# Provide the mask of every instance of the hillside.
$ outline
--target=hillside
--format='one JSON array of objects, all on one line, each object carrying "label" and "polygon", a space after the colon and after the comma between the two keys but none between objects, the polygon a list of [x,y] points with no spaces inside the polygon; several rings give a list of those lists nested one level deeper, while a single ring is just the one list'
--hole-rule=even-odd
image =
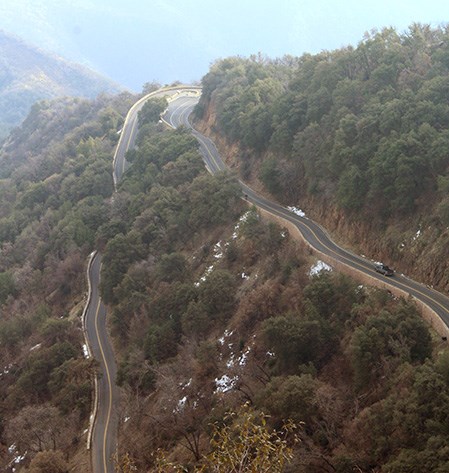
[{"label": "hillside", "polygon": [[[235,177],[227,173],[209,176],[201,164],[196,143],[186,130],[164,131],[149,123],[140,129],[138,149],[130,155],[133,163],[119,187],[115,201],[116,215],[100,235],[103,243],[102,295],[110,309],[112,330],[119,359],[118,382],[122,388],[123,421],[119,443],[122,471],[168,472],[183,471],[232,471],[230,458],[238,458],[246,466],[240,471],[260,471],[301,473],[369,471],[378,472],[412,471],[423,464],[427,472],[447,469],[444,438],[447,419],[447,350],[440,338],[431,333],[412,302],[396,298],[386,291],[363,286],[315,260],[283,227],[264,221],[254,208],[248,208],[241,198]],[[245,458],[242,445],[251,445]]]},{"label": "hillside", "polygon": [[0,31],[0,138],[4,138],[9,130],[20,123],[27,115],[32,105],[38,100],[57,97],[70,96],[93,98],[100,93],[117,93],[121,87],[99,74],[80,65],[67,62],[63,58],[52,55],[25,43],[17,38]]},{"label": "hillside", "polygon": [[112,97],[102,96],[94,101],[76,98],[65,98],[40,102],[20,127],[12,132],[7,145],[0,149],[0,321],[0,471],[18,471],[36,456],[43,468],[31,471],[51,471],[44,466],[51,464],[55,471],[67,471],[67,461],[71,471],[89,472],[89,460],[85,447],[85,434],[91,409],[92,374],[96,371],[96,364],[84,356],[81,320],[86,289],[86,264],[89,253],[94,249],[97,229],[108,219],[109,199],[113,189],[111,161],[125,114],[135,99],[128,94]]},{"label": "hillside", "polygon": [[[125,115],[135,98],[126,93],[116,97],[100,97],[93,101],[70,98],[39,102],[0,151],[0,193],[2,200],[0,220],[0,379],[0,457],[2,469],[36,473],[73,471],[88,472],[88,454],[85,449],[85,430],[91,406],[92,378],[96,364],[84,358],[80,322],[85,290],[85,267],[88,254],[96,247],[103,253],[101,289],[118,358],[118,382],[121,388],[119,459],[122,471],[162,472],[187,471],[230,471],[228,453],[241,458],[240,439],[252,445],[245,463],[268,465],[270,472],[311,473],[364,471],[398,473],[405,471],[445,471],[448,467],[447,449],[449,357],[446,345],[426,326],[413,303],[360,284],[321,264],[282,227],[266,221],[244,202],[234,174],[209,175],[203,165],[196,140],[184,129],[166,130],[158,123],[159,113],[141,113],[138,149],[127,156],[132,163],[112,200],[111,159]],[[167,105],[158,100],[147,107],[147,112]]]},{"label": "hillside", "polygon": [[403,35],[390,28],[368,35],[356,46],[296,58],[288,57],[272,60],[262,57],[224,59],[215,63],[203,80],[203,94],[197,110],[198,125],[215,137],[231,166],[239,168],[241,175],[287,205],[296,205],[331,231],[335,237],[357,252],[393,265],[400,271],[426,283],[447,291],[449,278],[449,105],[448,101],[449,67],[449,31],[444,27],[433,29],[425,25],[413,25]]}]

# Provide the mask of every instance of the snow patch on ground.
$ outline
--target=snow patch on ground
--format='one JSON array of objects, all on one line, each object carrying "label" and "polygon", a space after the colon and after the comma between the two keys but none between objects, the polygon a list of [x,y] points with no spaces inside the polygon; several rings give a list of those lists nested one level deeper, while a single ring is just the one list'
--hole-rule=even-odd
[{"label": "snow patch on ground", "polygon": [[213,270],[214,269],[214,265],[209,265],[211,266],[207,267],[203,274],[198,281],[194,283],[195,287],[199,287],[202,282],[206,281],[206,280],[209,275]]},{"label": "snow patch on ground", "polygon": [[191,378],[185,383],[179,383],[179,385],[183,390],[191,385],[192,381],[192,378]]},{"label": "snow patch on ground", "polygon": [[251,212],[252,211],[247,211],[241,216],[237,224],[235,225],[233,234],[232,235],[232,239],[234,239],[234,240],[238,237],[238,233],[242,223],[246,222]]},{"label": "snow patch on ground", "polygon": [[234,358],[234,354],[232,352],[231,354],[227,362],[226,361],[226,366],[227,368],[231,368],[234,367],[235,362]]},{"label": "snow patch on ground", "polygon": [[287,209],[293,213],[301,217],[305,217],[306,216],[304,211],[294,206],[288,206]]},{"label": "snow patch on ground", "polygon": [[87,359],[88,359],[90,355],[89,354],[89,350],[87,346],[87,344],[83,344],[82,346],[83,352],[84,357]]},{"label": "snow patch on ground", "polygon": [[213,253],[214,258],[219,259],[221,259],[222,258],[224,254],[223,252],[221,240],[214,245],[213,249],[214,255]]},{"label": "snow patch on ground", "polygon": [[[237,358],[237,360],[235,355],[231,350],[231,353],[226,364],[227,369],[233,368],[236,366],[243,367],[246,365],[250,351],[251,351],[251,347],[249,347]],[[229,344],[229,349],[231,349],[232,345],[233,344]]]},{"label": "snow patch on ground", "polygon": [[[223,336],[218,339],[219,344],[223,347],[223,351],[220,352],[220,359],[224,361],[226,367],[231,372],[228,374],[224,374],[219,378],[215,378],[215,389],[214,393],[225,393],[234,388],[239,378],[238,372],[239,373],[243,370],[247,363],[249,355],[254,344],[254,335],[251,346],[248,346],[244,351],[237,353],[234,351],[235,343],[229,342],[229,337],[233,336],[233,331],[226,329]],[[226,359],[224,360],[224,352],[226,355]]]},{"label": "snow patch on ground", "polygon": [[226,329],[223,334],[223,336],[218,339],[219,343],[222,345],[224,345],[226,339],[233,335],[234,332],[227,329]]},{"label": "snow patch on ground", "polygon": [[238,359],[238,362],[239,366],[245,366],[247,362],[248,356],[251,350],[251,347],[248,347],[240,356]]},{"label": "snow patch on ground", "polygon": [[[213,257],[217,260],[223,259],[225,252],[226,248],[229,246],[229,242],[218,241],[213,247]],[[251,211],[246,211],[240,218],[234,228],[233,234],[230,238],[234,240],[238,238],[240,228],[242,223],[247,221],[249,214],[250,216]],[[205,281],[214,268],[214,264],[208,266],[198,281],[194,283],[194,287],[200,287],[201,283]],[[247,279],[250,277],[243,273],[242,274],[242,279]]]},{"label": "snow patch on ground", "polygon": [[177,414],[181,413],[184,409],[188,398],[189,397],[185,396],[178,400],[176,407],[174,407],[172,411],[174,413],[172,414]]},{"label": "snow patch on ground", "polygon": [[214,392],[217,393],[225,393],[229,391],[234,388],[238,379],[238,376],[230,377],[228,375],[224,374],[221,378],[215,378],[215,382],[216,388]]},{"label": "snow patch on ground", "polygon": [[310,268],[309,272],[309,276],[319,275],[318,274],[323,271],[332,271],[333,269],[331,266],[320,260],[319,260]]},{"label": "snow patch on ground", "polygon": [[421,229],[418,229],[416,233],[413,237],[412,240],[414,241],[418,239],[422,234]]},{"label": "snow patch on ground", "polygon": [[0,373],[0,377],[1,377],[6,374],[9,374],[11,367],[12,369],[13,364],[11,362],[11,364],[4,366],[3,370]]},{"label": "snow patch on ground", "polygon": [[357,286],[356,293],[359,294],[364,294],[365,292],[365,286],[362,284],[361,284]]},{"label": "snow patch on ground", "polygon": [[[20,455],[17,449],[17,447],[15,443],[14,443],[8,448],[8,452],[13,455],[15,456],[9,464],[10,468],[13,464],[18,464],[24,460],[27,454],[27,450],[23,455]],[[16,469],[14,466],[12,469],[13,473],[14,471],[15,473]]]}]

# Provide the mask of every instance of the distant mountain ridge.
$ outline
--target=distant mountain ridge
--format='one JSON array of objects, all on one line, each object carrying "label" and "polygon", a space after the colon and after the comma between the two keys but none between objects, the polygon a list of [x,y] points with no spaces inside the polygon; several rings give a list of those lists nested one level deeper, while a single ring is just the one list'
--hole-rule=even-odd
[{"label": "distant mountain ridge", "polygon": [[43,51],[36,47],[28,44],[15,37],[0,30],[0,139],[6,135],[12,127],[16,126],[26,117],[32,104],[39,100],[63,96],[78,96],[92,98],[101,93],[116,93],[123,89],[119,85],[84,66],[67,61],[60,57]]}]

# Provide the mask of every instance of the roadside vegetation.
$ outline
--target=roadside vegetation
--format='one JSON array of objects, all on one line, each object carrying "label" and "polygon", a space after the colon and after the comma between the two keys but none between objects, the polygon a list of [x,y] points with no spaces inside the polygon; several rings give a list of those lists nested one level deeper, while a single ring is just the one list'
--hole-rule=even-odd
[{"label": "roadside vegetation", "polygon": [[447,102],[449,79],[449,31],[447,27],[433,28],[415,23],[403,34],[387,28],[367,34],[356,47],[349,46],[338,50],[272,60],[261,56],[223,59],[214,64],[203,80],[203,93],[195,114],[205,128],[225,138],[234,151],[237,143],[240,151],[233,154],[244,179],[260,180],[268,191],[282,202],[300,205],[330,228],[336,230],[362,253],[394,262],[404,271],[445,290],[449,289],[449,231],[449,106]]},{"label": "roadside vegetation", "polygon": [[[447,440],[449,421],[449,352],[445,342],[431,332],[411,300],[397,298],[387,291],[365,286],[322,265],[279,224],[265,222],[255,208],[247,207],[234,173],[207,174],[194,139],[186,129],[166,130],[157,121],[167,102],[153,99],[142,109],[137,149],[127,153],[131,165],[113,196],[111,161],[126,112],[135,99],[124,93],[116,98],[99,97],[95,102],[71,99],[37,103],[21,127],[15,130],[0,151],[0,457],[3,467],[29,473],[86,471],[85,432],[91,405],[91,378],[96,364],[84,357],[80,317],[83,308],[86,258],[95,247],[103,253],[101,289],[118,358],[118,384],[122,387],[121,422],[117,468],[122,472],[255,472],[316,473],[448,471]],[[403,36],[390,29],[369,35],[355,48],[279,60],[230,58],[217,62],[203,80],[203,96],[196,111],[198,124],[237,145],[241,176],[260,183],[281,201],[295,204],[303,198],[318,215],[320,206],[349,224],[358,221],[373,233],[377,249],[403,265],[410,260],[434,263],[428,277],[441,287],[447,272],[447,220],[444,211],[447,199],[449,124],[446,84],[449,71],[447,31],[414,24]],[[431,247],[429,261],[421,255]]]},{"label": "roadside vegetation", "polygon": [[114,98],[100,97],[95,101],[68,99],[41,102],[35,105],[23,125],[12,133],[0,152],[0,387],[0,462],[2,471],[18,470],[24,465],[31,464],[29,472],[47,471],[64,472],[70,465],[75,452],[80,451],[84,454],[76,460],[78,471],[85,471],[88,460],[85,448],[86,430],[91,409],[92,377],[96,368],[95,363],[85,358],[80,317],[83,309],[86,286],[85,268],[88,255],[95,247],[97,229],[109,219],[109,198],[112,192],[111,157],[124,116],[133,98],[127,94]]},{"label": "roadside vegetation", "polygon": [[449,378],[446,366],[449,355],[437,337],[433,338],[413,303],[380,290],[363,286],[333,271],[310,272],[315,261],[307,250],[292,239],[284,228],[263,222],[256,210],[245,205],[234,177],[228,174],[208,175],[202,166],[195,141],[184,129],[160,132],[156,124],[140,133],[138,150],[132,153],[133,165],[120,185],[114,201],[116,216],[98,232],[104,236],[103,296],[111,309],[112,329],[120,357],[118,379],[123,391],[123,423],[118,464],[122,472],[132,471],[234,471],[225,460],[239,455],[243,466],[239,471],[256,471],[256,457],[248,458],[234,448],[234,435],[242,435],[240,445],[258,437],[260,452],[270,451],[270,431],[284,439],[286,422],[292,429],[285,441],[281,469],[265,471],[305,472],[404,471],[426,462],[428,472],[449,467],[443,440],[449,413],[446,408]]}]

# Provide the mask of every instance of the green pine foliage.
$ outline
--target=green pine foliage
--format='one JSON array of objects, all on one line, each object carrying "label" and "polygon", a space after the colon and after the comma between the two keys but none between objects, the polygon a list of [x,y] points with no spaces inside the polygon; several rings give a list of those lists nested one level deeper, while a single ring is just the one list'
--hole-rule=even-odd
[{"label": "green pine foliage", "polygon": [[[109,199],[113,190],[111,158],[131,96],[127,94],[116,98],[101,97],[94,101],[69,98],[35,104],[23,125],[12,132],[7,143],[0,150],[0,191],[2,203],[0,213],[0,454],[2,469],[6,469],[15,454],[22,455],[28,451],[22,466],[28,465],[39,450],[57,450],[61,458],[71,458],[79,444],[85,446],[83,433],[90,414],[92,402],[92,378],[96,369],[95,362],[84,358],[81,318],[86,288],[85,274],[88,255],[96,247],[97,230],[109,220]],[[44,471],[36,469],[45,455],[39,455],[29,470]],[[17,452],[7,452],[12,443],[16,445]]]},{"label": "green pine foliage", "polygon": [[[414,24],[402,35],[390,27],[367,35],[357,46],[317,54],[271,60],[257,56],[248,59],[237,57],[217,61],[203,79],[203,93],[196,112],[200,119],[212,102],[217,111],[216,126],[230,141],[238,141],[243,149],[248,149],[262,160],[260,178],[270,192],[284,200],[299,198],[307,192],[331,194],[345,211],[357,213],[357,218],[383,218],[390,216],[409,215],[418,209],[423,198],[432,205],[437,205],[440,199],[435,192],[438,181],[448,177],[449,109],[446,98],[449,81],[448,46],[449,33],[446,27],[432,28],[426,25]],[[443,207],[439,214],[445,219]]]},{"label": "green pine foliage", "polygon": [[[397,299],[386,291],[360,286],[351,279],[331,271],[309,276],[310,258],[276,223],[265,224],[254,207],[245,213],[234,178],[227,174],[211,176],[198,166],[196,173],[188,174],[180,163],[187,154],[192,162],[199,162],[195,144],[185,130],[165,131],[143,128],[134,164],[120,186],[113,204],[122,221],[119,235],[111,233],[112,223],[99,230],[105,241],[103,276],[103,293],[111,309],[114,335],[120,354],[118,381],[125,392],[128,420],[123,429],[122,458],[141,471],[162,471],[157,451],[166,450],[164,468],[202,469],[214,453],[213,426],[226,426],[227,412],[241,412],[240,405],[250,402],[253,413],[267,413],[267,427],[278,431],[286,420],[296,424],[299,442],[291,445],[291,455],[281,471],[301,472],[371,470],[394,472],[423,461],[436,471],[447,464],[442,441],[446,424],[445,391],[449,380],[447,350],[434,354],[435,341],[412,301]],[[236,425],[243,425],[245,416],[237,413]],[[428,396],[432,388],[436,393],[429,406]],[[430,456],[430,448],[438,449],[438,455]],[[173,180],[164,172],[169,166]]]}]

